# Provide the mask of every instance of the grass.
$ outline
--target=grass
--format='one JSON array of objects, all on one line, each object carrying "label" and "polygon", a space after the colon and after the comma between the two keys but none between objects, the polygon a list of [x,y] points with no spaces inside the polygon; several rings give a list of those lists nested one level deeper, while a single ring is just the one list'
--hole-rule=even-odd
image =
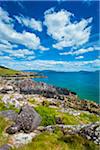
[{"label": "grass", "polygon": [[14,75],[18,73],[20,73],[20,71],[18,71],[11,69],[0,67],[0,76],[9,75]]},{"label": "grass", "polygon": [[56,124],[55,119],[55,117],[57,113],[55,110],[55,109],[43,106],[39,106],[35,108],[38,113],[39,113],[42,118],[42,120],[41,125],[45,126],[52,125]]},{"label": "grass", "polygon": [[87,124],[88,123],[93,122],[100,121],[100,117],[94,114],[93,114],[84,113],[80,114],[80,119],[82,122]]},{"label": "grass", "polygon": [[60,132],[52,133],[45,132],[41,134],[34,139],[33,140],[32,142],[28,144],[18,148],[19,149],[14,148],[13,150],[99,150],[99,147],[95,144],[92,142],[87,140],[80,136],[76,135],[64,136],[61,134],[58,133]]},{"label": "grass", "polygon": [[83,113],[78,116],[74,116],[68,113],[66,113],[58,112],[57,109],[53,108],[51,108],[44,106],[38,106],[35,108],[38,113],[39,113],[42,118],[42,123],[40,124],[44,126],[51,125],[55,125],[56,123],[55,117],[56,119],[56,117],[60,117],[62,121],[63,124],[70,125],[85,124],[93,122],[100,121],[100,117],[96,116],[95,114],[91,114]]},{"label": "grass", "polygon": [[9,110],[14,110],[15,112],[19,112],[19,109],[15,108],[14,106],[9,104],[9,106],[7,103],[7,107],[5,104],[5,102],[4,104],[1,100],[0,103],[0,111]]},{"label": "grass", "polygon": [[6,120],[5,118],[0,116],[0,146],[7,143],[8,139],[8,135],[7,137],[4,133],[5,128],[10,125],[11,125],[11,121]]}]

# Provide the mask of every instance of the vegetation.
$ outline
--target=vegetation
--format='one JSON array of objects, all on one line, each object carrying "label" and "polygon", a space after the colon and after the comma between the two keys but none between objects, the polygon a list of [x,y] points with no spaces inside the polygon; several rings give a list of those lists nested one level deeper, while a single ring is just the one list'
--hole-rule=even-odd
[{"label": "vegetation", "polygon": [[0,146],[7,143],[8,139],[8,136],[4,134],[4,131],[7,126],[11,125],[11,121],[9,121],[5,119],[3,119],[5,118],[0,116]]},{"label": "vegetation", "polygon": [[96,149],[94,150],[99,150],[99,147],[95,144],[92,142],[87,140],[80,136],[76,135],[65,136],[58,132],[54,133],[51,133],[45,132],[41,134],[34,139],[33,140],[32,142],[17,149],[18,148],[12,149],[15,150],[92,150]]},{"label": "vegetation", "polygon": [[10,104],[6,106],[1,100],[0,102],[0,111],[9,110],[15,110],[13,111],[19,112],[19,109],[15,108],[16,107]]},{"label": "vegetation", "polygon": [[100,121],[100,117],[96,116],[95,114],[91,114],[83,113],[78,116],[74,116],[68,113],[66,113],[58,112],[57,109],[53,108],[51,108],[44,106],[39,106],[35,108],[38,113],[39,113],[42,118],[42,123],[40,124],[44,126],[51,125],[55,125],[56,123],[55,117],[56,119],[56,117],[60,117],[62,121],[62,123],[68,125],[68,124],[70,125],[85,124],[93,122]]},{"label": "vegetation", "polygon": [[9,69],[5,67],[0,66],[0,76],[11,75],[15,75],[19,73],[20,73],[20,71],[12,70],[14,69]]}]

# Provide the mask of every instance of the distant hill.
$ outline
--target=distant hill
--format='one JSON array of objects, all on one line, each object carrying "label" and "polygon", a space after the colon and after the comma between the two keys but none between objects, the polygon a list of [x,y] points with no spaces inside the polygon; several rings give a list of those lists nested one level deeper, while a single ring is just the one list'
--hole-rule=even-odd
[{"label": "distant hill", "polygon": [[0,76],[13,75],[19,74],[21,72],[19,71],[18,71],[11,69],[8,68],[3,66],[0,66]]}]

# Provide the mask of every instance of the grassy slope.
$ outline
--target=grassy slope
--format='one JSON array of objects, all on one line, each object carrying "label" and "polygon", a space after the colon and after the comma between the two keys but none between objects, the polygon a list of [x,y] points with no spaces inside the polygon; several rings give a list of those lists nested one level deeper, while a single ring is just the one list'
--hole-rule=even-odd
[{"label": "grassy slope", "polygon": [[16,73],[20,73],[20,71],[18,71],[4,67],[1,67],[0,65],[0,76],[7,75],[15,75]]},{"label": "grassy slope", "polygon": [[[60,132],[59,129],[54,132],[56,133],[52,133],[44,132],[35,138],[32,142],[17,149],[15,147],[13,150],[50,150],[95,150],[99,150],[99,147],[91,141],[89,141],[80,136],[76,135],[72,135],[66,136],[62,135],[61,130]],[[64,124],[74,124],[72,125],[83,123],[88,123],[98,121],[100,118],[95,115],[91,114],[86,114],[84,113],[76,117],[67,113],[63,113],[56,111],[58,110],[54,108],[50,108],[45,106],[38,106],[35,108],[37,112],[41,115],[42,119],[42,121],[41,125],[45,126],[50,125],[51,125],[55,124],[55,116],[60,116],[63,121]],[[6,127],[10,125],[8,124],[12,124],[11,123],[2,117],[0,117],[0,145],[7,143],[8,139],[9,138],[4,135],[6,134],[3,134]],[[0,110],[6,110],[5,106],[4,105],[0,99]],[[6,109],[12,109],[12,107],[10,107]]]},{"label": "grassy slope", "polygon": [[77,135],[65,136],[65,137],[58,131],[55,133],[51,133],[51,134],[47,132],[45,132],[38,136],[34,139],[33,138],[33,142],[32,142],[27,145],[25,145],[17,149],[16,148],[12,150],[99,150],[99,147],[92,142],[87,140],[82,137]]}]

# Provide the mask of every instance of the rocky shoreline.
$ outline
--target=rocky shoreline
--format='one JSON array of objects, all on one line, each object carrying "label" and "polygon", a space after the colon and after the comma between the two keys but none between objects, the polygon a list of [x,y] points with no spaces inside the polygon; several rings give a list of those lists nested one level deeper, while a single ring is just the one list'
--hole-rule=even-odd
[{"label": "rocky shoreline", "polygon": [[41,126],[42,117],[36,112],[35,108],[42,106],[47,109],[48,108],[55,110],[55,113],[60,114],[60,113],[65,115],[69,113],[69,116],[73,116],[80,119],[80,116],[84,114],[88,116],[88,115],[92,116],[93,115],[98,118],[99,118],[100,114],[100,106],[94,102],[84,100],[80,100],[75,92],[69,91],[68,89],[56,87],[54,86],[48,85],[45,83],[40,82],[40,83],[35,82],[30,79],[18,80],[20,81],[12,80],[6,80],[2,79],[4,80],[0,80],[0,102],[2,107],[3,105],[3,109],[0,109],[0,116],[7,118],[13,122],[10,126],[5,129],[5,134],[9,135],[9,139],[7,144],[2,146],[0,150],[7,150],[12,149],[13,146],[17,147],[21,145],[22,144],[26,144],[32,141],[33,138],[46,131],[49,132],[55,132],[56,128],[59,128],[63,135],[78,135],[83,137],[89,140],[94,142],[96,145],[100,144],[100,122],[97,121],[85,124],[83,123],[76,125],[65,124],[63,118],[59,117],[60,116],[54,118],[55,120],[55,125],[52,124],[48,126]]}]

